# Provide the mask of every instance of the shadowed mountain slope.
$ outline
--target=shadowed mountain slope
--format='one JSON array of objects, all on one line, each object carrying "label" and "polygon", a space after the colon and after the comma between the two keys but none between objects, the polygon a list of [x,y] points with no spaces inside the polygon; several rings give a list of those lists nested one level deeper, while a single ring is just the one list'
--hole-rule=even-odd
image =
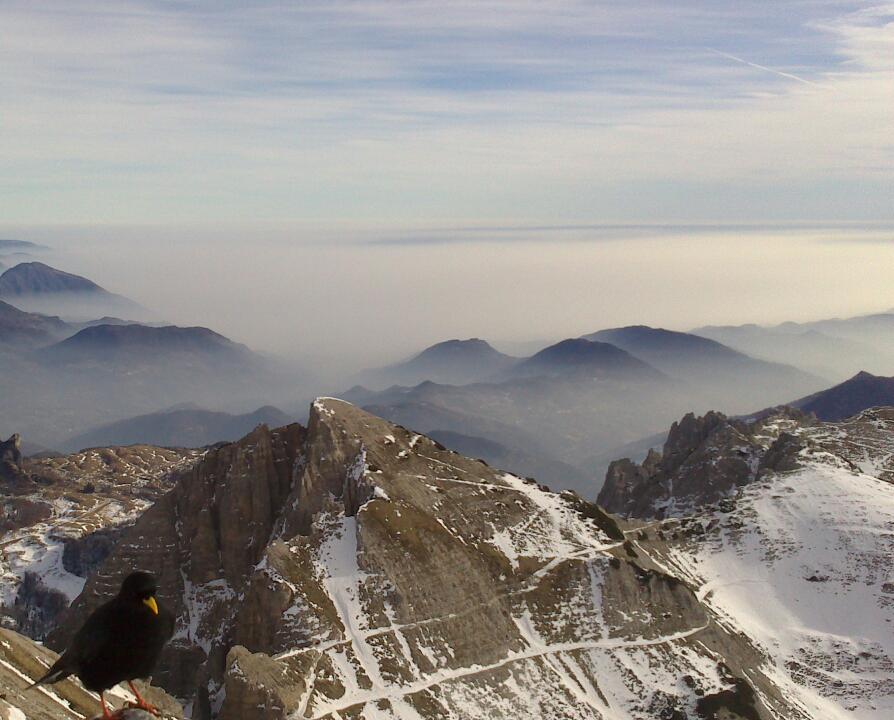
[{"label": "shadowed mountain slope", "polygon": [[636,377],[658,379],[662,375],[642,359],[634,357],[628,352],[612,344],[581,338],[583,339],[568,339],[543,349],[531,357],[522,361],[510,370],[510,374],[515,377],[539,375],[557,375],[576,374],[594,377]]},{"label": "shadowed mountain slope", "polygon": [[144,444],[166,447],[199,448],[223,441],[233,441],[245,435],[260,424],[278,427],[289,423],[291,418],[273,406],[265,406],[251,413],[236,414],[200,409],[175,409],[138,416],[99,427],[70,439],[61,447],[64,451],[90,447]]},{"label": "shadowed mountain slope", "polygon": [[62,315],[74,319],[87,319],[108,315],[144,317],[147,311],[132,300],[108,291],[87,278],[60,270],[40,262],[24,262],[11,267],[0,275],[0,297],[25,310]]},{"label": "shadowed mountain slope", "polygon": [[819,419],[827,421],[836,421],[848,418],[869,408],[885,406],[894,406],[894,377],[879,377],[862,371],[852,378],[838,385],[793,402],[789,404],[806,412],[815,414]]},{"label": "shadowed mountain slope", "polygon": [[0,345],[23,350],[49,345],[74,332],[73,328],[59,318],[26,312],[19,309],[8,303],[0,301]]}]

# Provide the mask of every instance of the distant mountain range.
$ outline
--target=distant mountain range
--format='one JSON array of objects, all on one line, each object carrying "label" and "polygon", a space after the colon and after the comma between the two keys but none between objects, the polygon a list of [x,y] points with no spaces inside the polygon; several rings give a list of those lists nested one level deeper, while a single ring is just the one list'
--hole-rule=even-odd
[{"label": "distant mountain range", "polygon": [[275,428],[287,424],[293,420],[280,410],[271,406],[265,406],[251,413],[236,415],[228,413],[197,408],[175,408],[155,413],[146,414],[108,424],[73,437],[61,446],[63,451],[74,451],[89,447],[118,446],[145,444],[166,447],[198,448],[224,441],[233,441],[247,434],[261,423]]},{"label": "distant mountain range", "polygon": [[761,402],[770,398],[789,398],[793,392],[803,392],[815,390],[827,385],[828,381],[792,366],[756,359],[713,340],[692,334],[644,326],[631,326],[600,331],[584,337],[613,344],[642,359],[673,378],[685,382],[711,398],[713,406],[733,411],[740,411],[752,405],[756,397]]},{"label": "distant mountain range", "polygon": [[[70,439],[87,434],[87,429],[105,425],[117,419],[157,412],[157,407],[190,401],[200,407],[215,406],[227,411],[268,404],[277,399],[298,399],[306,376],[286,368],[217,333],[203,327],[149,326],[134,324],[77,326],[0,306],[0,349],[5,369],[0,375],[0,396],[2,400],[0,434],[20,433],[29,443],[55,448],[72,446]],[[228,429],[222,436],[219,429],[229,427],[223,417],[194,419],[197,426],[207,421],[208,435],[202,435],[198,428],[192,436],[199,445],[239,435]],[[147,434],[141,441],[161,442],[164,422],[158,421],[151,437]],[[136,427],[146,432],[152,423],[121,428],[103,428],[109,432],[128,432]],[[46,345],[55,331],[69,336]],[[28,332],[13,333],[16,323],[23,324]],[[83,436],[78,442],[91,443]],[[166,418],[170,424],[179,418]]]},{"label": "distant mountain range", "polygon": [[[828,384],[823,380],[790,366],[758,360],[708,339],[689,334],[639,326],[605,330],[580,338],[563,340],[528,357],[515,359],[498,353],[480,339],[464,347],[460,341],[435,345],[417,355],[446,376],[458,355],[456,377],[470,374],[467,362],[473,352],[500,360],[482,371],[488,380],[458,386],[427,381],[409,387],[398,385],[374,392],[358,386],[341,395],[378,415],[427,433],[440,432],[443,444],[463,453],[477,444],[485,460],[523,474],[532,474],[532,455],[544,461],[539,477],[557,487],[573,488],[588,497],[595,494],[613,452],[655,434],[663,424],[688,411],[720,407],[736,413],[753,409],[757,402],[777,403],[791,398],[793,389],[811,393]],[[418,364],[407,377],[399,375],[406,365],[391,366],[392,380],[418,378]]]},{"label": "distant mountain range", "polygon": [[12,239],[0,239],[0,252],[20,251],[27,252],[41,250],[48,250],[46,246],[27,241]]},{"label": "distant mountain range", "polygon": [[564,340],[544,349],[513,367],[510,373],[512,377],[557,376],[577,375],[583,377],[657,379],[663,379],[663,375],[647,363],[615,345],[588,339],[581,338]]},{"label": "distant mountain range", "polygon": [[8,269],[0,275],[0,298],[15,305],[21,309],[29,311],[62,315],[69,319],[84,320],[106,315],[122,315],[128,317],[146,318],[147,311],[137,303],[125,297],[109,292],[92,281],[81,276],[62,271],[40,262],[23,262]]},{"label": "distant mountain range", "polygon": [[836,382],[847,378],[864,369],[876,374],[894,375],[894,311],[842,319],[834,319],[805,323],[789,322],[774,326],[763,326],[752,324],[736,326],[710,326],[694,329],[693,334],[713,339],[752,356],[791,364]]}]

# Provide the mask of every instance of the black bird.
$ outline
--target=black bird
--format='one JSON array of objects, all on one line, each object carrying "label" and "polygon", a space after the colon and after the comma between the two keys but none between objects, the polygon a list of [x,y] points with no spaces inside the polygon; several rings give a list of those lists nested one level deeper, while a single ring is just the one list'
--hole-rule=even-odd
[{"label": "black bird", "polygon": [[148,573],[137,571],[126,577],[117,596],[96,609],[74,636],[69,646],[44,676],[31,686],[57,682],[75,673],[87,689],[99,692],[104,718],[110,720],[116,716],[109,713],[104,700],[104,692],[120,682],[127,681],[138,702],[134,705],[157,715],[158,711],[144,700],[133,685],[132,680],[149,677],[154,669],[164,646],[174,632],[174,615],[156,601],[157,585],[154,577]]}]

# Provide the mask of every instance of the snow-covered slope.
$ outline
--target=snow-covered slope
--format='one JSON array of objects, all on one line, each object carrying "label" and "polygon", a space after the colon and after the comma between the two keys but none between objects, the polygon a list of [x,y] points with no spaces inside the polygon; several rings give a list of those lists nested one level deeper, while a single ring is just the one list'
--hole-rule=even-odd
[{"label": "snow-covered slope", "polygon": [[199,450],[173,450],[140,445],[127,447],[90,449],[72,455],[25,460],[23,473],[16,483],[0,483],[0,621],[41,640],[53,626],[56,615],[81,593],[88,573],[108,554],[120,529],[134,521],[162,494],[169,489],[168,475],[195,462],[203,453]]},{"label": "snow-covered slope", "polygon": [[894,715],[894,487],[891,483],[891,463],[894,452],[894,409],[875,409],[842,423],[794,427],[787,421],[784,428],[795,435],[804,447],[797,453],[798,469],[766,473],[720,506],[707,507],[688,518],[659,522],[646,529],[637,546],[668,572],[684,579],[726,629],[749,636],[766,657],[764,669],[794,702],[819,719],[886,720]]},{"label": "snow-covered slope", "polygon": [[154,680],[187,702],[192,717],[228,720],[336,718],[473,719],[529,718],[637,720],[692,718],[823,720],[823,715],[789,701],[788,686],[765,674],[764,657],[747,637],[727,630],[687,584],[661,569],[633,542],[640,530],[624,531],[614,519],[572,494],[560,494],[452,452],[425,437],[331,398],[314,403],[308,428],[258,429],[239,442],[214,449],[126,532],[105,564],[88,582],[65,624],[70,627],[115,587],[120,576],[135,565],[157,569],[162,596],[178,615],[178,631]]}]

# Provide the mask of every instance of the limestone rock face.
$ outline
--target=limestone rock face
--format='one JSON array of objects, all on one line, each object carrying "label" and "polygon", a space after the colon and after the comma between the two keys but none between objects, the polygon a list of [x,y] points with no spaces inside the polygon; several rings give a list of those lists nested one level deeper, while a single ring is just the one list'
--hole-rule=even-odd
[{"label": "limestone rock face", "polygon": [[797,458],[802,446],[786,429],[810,421],[798,412],[780,411],[752,422],[732,419],[713,411],[700,418],[691,413],[672,425],[660,456],[652,451],[641,466],[625,458],[611,463],[597,502],[611,512],[630,517],[657,518],[686,515],[701,506],[718,502],[754,480],[765,470],[795,470],[798,466]]},{"label": "limestone rock face", "polygon": [[199,685],[205,690],[197,697],[197,707],[209,707],[208,687],[212,677],[221,678],[239,610],[238,600],[265,551],[290,489],[297,456],[302,449],[305,430],[295,424],[273,432],[262,425],[240,441],[211,449],[199,463],[180,475],[172,490],[146,511],[122,537],[110,558],[89,578],[80,597],[61,621],[64,626],[48,640],[53,647],[62,648],[86,615],[115,593],[124,577],[135,567],[151,571],[159,579],[160,597],[178,617],[178,629],[165,654],[157,679],[182,697],[193,697]]},{"label": "limestone rock face", "polygon": [[303,674],[286,664],[275,660],[263,653],[253,654],[238,644],[228,653],[224,692],[226,700],[220,715],[221,720],[241,720],[248,717],[262,716],[271,720],[284,720],[300,709],[306,686]]},{"label": "limestone rock face", "polygon": [[[313,404],[308,427],[260,428],[236,443],[212,449],[127,531],[67,614],[61,626],[69,630],[116,589],[122,576],[137,566],[159,576],[161,597],[177,614],[177,631],[153,679],[190,706],[193,719],[256,720],[271,718],[531,718],[695,717],[706,702],[722,717],[805,718],[761,669],[759,652],[744,636],[727,632],[686,583],[666,573],[616,520],[573,494],[555,494],[536,484],[451,452],[427,438],[331,398]],[[68,636],[61,628],[50,642],[60,648]]]},{"label": "limestone rock face", "polygon": [[[190,466],[203,452],[195,450],[174,450],[144,446],[91,449],[65,456],[20,459],[22,474],[14,483],[0,481],[0,622],[42,641],[55,625],[57,616],[82,590],[86,578],[109,554],[120,536],[121,529],[133,523],[140,514],[171,487],[170,472]],[[16,454],[8,447],[9,456]]]}]

